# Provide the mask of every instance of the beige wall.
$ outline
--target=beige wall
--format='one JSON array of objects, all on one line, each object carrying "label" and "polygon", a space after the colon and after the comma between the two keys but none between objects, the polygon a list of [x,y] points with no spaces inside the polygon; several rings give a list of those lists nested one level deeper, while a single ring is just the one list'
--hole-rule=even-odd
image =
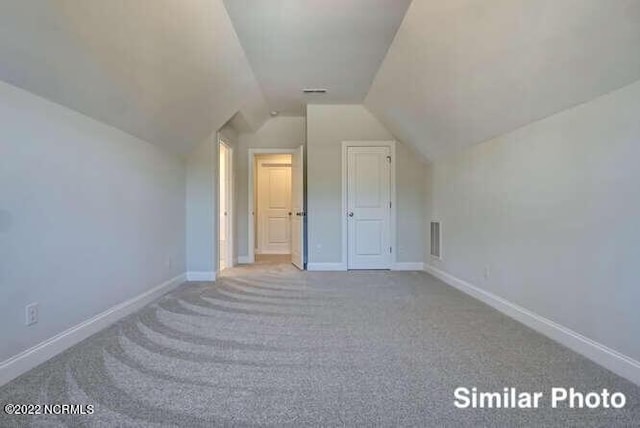
[{"label": "beige wall", "polygon": [[[103,312],[150,290],[185,272],[185,161],[153,145],[73,111],[0,81],[0,280],[0,324],[3,328],[0,343],[0,362],[5,360]],[[39,303],[39,323],[28,327],[24,324],[25,304]]]},{"label": "beige wall", "polygon": [[[307,165],[308,235],[309,263],[342,263],[341,167],[342,141],[351,140],[393,140],[394,138],[367,109],[360,105],[308,105],[307,110]],[[395,245],[398,262],[422,262],[424,257],[424,241],[420,237],[424,236],[425,219],[424,214],[424,174],[425,166],[420,157],[412,152],[409,148],[398,142],[396,146],[397,220],[397,241]]]},{"label": "beige wall", "polygon": [[[187,172],[186,199],[186,236],[187,272],[212,273],[218,271],[218,215],[219,151],[217,133],[212,133],[192,150],[186,157]],[[238,136],[236,130],[228,124],[219,130],[220,135],[229,146],[235,150],[238,144]],[[234,257],[238,253],[234,244]],[[236,233],[234,229],[234,237]]]},{"label": "beige wall", "polygon": [[216,136],[215,133],[204,140],[189,153],[186,158],[187,171],[186,190],[186,239],[187,271],[213,274],[217,268],[216,260],[217,252],[216,208],[217,204],[217,161],[218,157]]},{"label": "beige wall", "polygon": [[635,359],[640,361],[640,302],[638,251],[640,240],[640,169],[637,164],[640,157],[640,81],[587,103],[534,123],[445,159],[433,163],[430,184],[432,217],[442,221],[442,261],[426,259],[430,264],[447,273],[503,298]]}]

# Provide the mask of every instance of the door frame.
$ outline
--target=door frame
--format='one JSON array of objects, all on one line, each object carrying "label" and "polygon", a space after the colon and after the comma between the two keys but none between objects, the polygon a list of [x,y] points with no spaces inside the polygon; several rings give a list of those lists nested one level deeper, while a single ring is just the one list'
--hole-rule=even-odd
[{"label": "door frame", "polygon": [[248,236],[247,263],[255,263],[255,230],[254,225],[255,219],[254,196],[254,178],[255,174],[254,167],[255,159],[256,155],[267,154],[287,154],[294,155],[297,149],[271,148],[260,149],[252,148],[248,150],[248,208],[247,212],[248,220]]},{"label": "door frame", "polygon": [[345,270],[348,270],[348,221],[347,216],[348,204],[347,200],[348,178],[348,147],[389,147],[391,159],[390,170],[390,200],[391,204],[389,226],[390,245],[392,246],[390,265],[389,269],[392,270],[396,264],[397,258],[396,225],[396,212],[397,208],[396,197],[396,143],[393,139],[388,141],[342,141],[342,205],[341,209],[342,221],[342,258],[341,262]]},{"label": "door frame", "polygon": [[234,259],[233,255],[234,247],[234,239],[233,232],[235,208],[233,204],[233,194],[234,190],[233,169],[234,151],[232,146],[218,132],[217,156],[216,181],[217,185],[216,190],[217,197],[216,210],[216,222],[217,248],[215,254],[218,255],[216,260],[217,272],[221,272],[219,251],[220,245],[220,195],[219,191],[220,183],[220,146],[224,145],[227,151],[226,175],[227,187],[226,198],[227,216],[226,225],[227,245],[226,252],[225,269],[234,266]]}]

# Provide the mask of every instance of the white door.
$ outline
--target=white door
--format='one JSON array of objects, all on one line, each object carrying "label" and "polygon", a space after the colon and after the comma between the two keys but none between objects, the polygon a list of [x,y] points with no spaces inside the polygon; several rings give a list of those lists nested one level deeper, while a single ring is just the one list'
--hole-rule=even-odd
[{"label": "white door", "polygon": [[291,206],[293,215],[291,219],[291,262],[300,269],[304,269],[304,216],[303,171],[304,147],[300,146],[297,152],[292,155],[292,178],[291,180],[292,186],[291,197],[292,195]]},{"label": "white door", "polygon": [[290,224],[291,202],[291,160],[289,156],[284,163],[282,160],[263,159],[258,161],[258,245],[257,252],[261,254],[290,254]]},{"label": "white door", "polygon": [[348,257],[347,264],[349,269],[389,269],[391,265],[390,224],[391,211],[390,188],[390,147],[347,147],[347,209]]},{"label": "white door", "polygon": [[220,271],[233,265],[232,256],[233,251],[232,246],[231,232],[232,206],[232,162],[232,149],[222,142],[219,145],[219,269]]}]

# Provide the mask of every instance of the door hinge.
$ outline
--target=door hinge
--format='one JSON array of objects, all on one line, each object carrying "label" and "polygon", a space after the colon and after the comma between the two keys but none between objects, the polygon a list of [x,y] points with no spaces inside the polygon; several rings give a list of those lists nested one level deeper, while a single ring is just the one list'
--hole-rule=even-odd
[{"label": "door hinge", "polygon": [[392,161],[392,160],[391,156],[386,156],[388,163],[391,163]]},{"label": "door hinge", "polygon": [[390,253],[392,253],[392,247],[390,247]]},{"label": "door hinge", "polygon": [[392,203],[390,200],[389,204],[389,208],[392,208]]}]

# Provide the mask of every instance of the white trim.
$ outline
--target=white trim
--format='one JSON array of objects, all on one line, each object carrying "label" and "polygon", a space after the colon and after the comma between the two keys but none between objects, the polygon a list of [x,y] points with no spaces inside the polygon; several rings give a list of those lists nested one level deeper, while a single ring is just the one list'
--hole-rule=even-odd
[{"label": "white trim", "polygon": [[390,269],[396,264],[397,254],[396,229],[396,212],[397,208],[396,197],[396,142],[392,140],[388,141],[342,141],[342,191],[342,207],[341,211],[342,221],[342,265],[348,266],[347,256],[348,257],[347,214],[347,147],[389,147],[391,159],[390,178],[390,197],[392,206],[390,216],[390,244],[392,248],[390,263]]},{"label": "white trim", "polygon": [[250,148],[248,151],[248,212],[248,255],[245,263],[255,263],[255,255],[254,250],[255,248],[254,213],[254,156],[260,154],[296,154],[297,149],[274,148],[262,149]]},{"label": "white trim", "polygon": [[187,272],[186,277],[187,281],[215,281],[216,279],[216,272],[203,272],[194,271],[190,272]]},{"label": "white trim", "polygon": [[391,270],[396,271],[423,271],[424,269],[424,263],[422,262],[397,262],[392,265]]},{"label": "white trim", "polygon": [[237,263],[240,264],[248,264],[253,263],[249,256],[238,256]]},{"label": "white trim", "polygon": [[465,281],[432,266],[426,266],[426,271],[451,286],[485,303],[510,317],[561,344],[634,383],[640,385],[640,362],[544,317],[487,291],[481,289]]},{"label": "white trim", "polygon": [[184,273],[169,280],[126,301],[116,305],[99,314],[72,327],[0,363],[0,386],[5,384],[62,352],[92,335],[106,328],[117,321],[135,312],[185,282],[186,278]]},{"label": "white trim", "polygon": [[307,270],[312,271],[347,271],[347,266],[343,263],[307,263]]}]

